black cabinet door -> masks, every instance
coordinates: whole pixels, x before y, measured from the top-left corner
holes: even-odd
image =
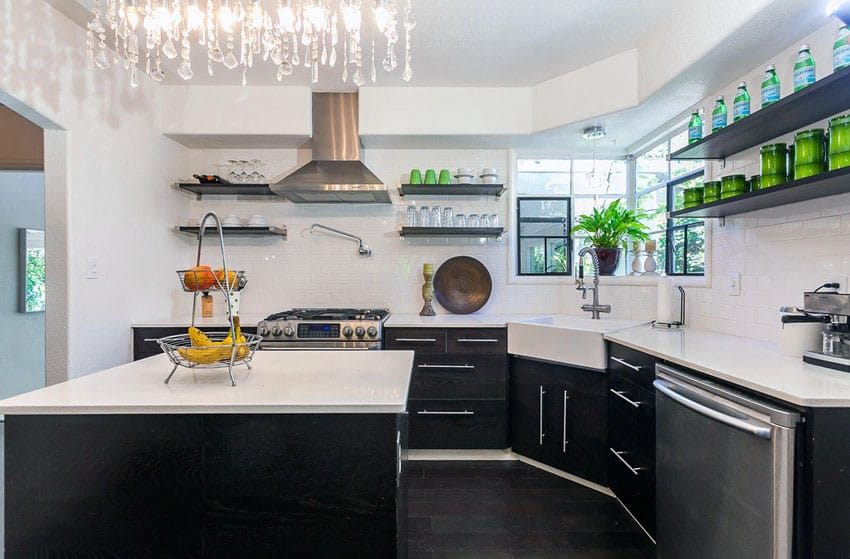
[[[553,441],[557,459],[553,466],[588,480],[604,485],[606,481],[607,460],[606,456],[607,444],[607,378],[605,373],[564,366],[557,366],[554,372],[553,395],[555,415],[551,420],[555,425]]]
[[[551,408],[552,381],[551,372],[546,364],[525,359],[513,358],[511,362],[511,402],[510,407],[511,443],[513,451],[533,459],[548,463],[551,459],[551,445],[552,435],[551,414],[547,412],[547,407]]]
[[[511,376],[511,442],[515,452],[594,482],[606,484],[607,457],[606,400],[607,380],[605,373],[513,357]]]

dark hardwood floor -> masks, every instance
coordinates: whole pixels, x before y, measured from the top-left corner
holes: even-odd
[[[516,461],[441,462],[431,461],[406,462],[409,518],[409,555],[410,559],[467,558],[651,559],[655,555],[651,542],[615,500],[590,489]]]

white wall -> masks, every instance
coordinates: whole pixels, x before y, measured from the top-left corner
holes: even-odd
[[[0,0],[0,48],[6,55],[0,69],[0,100],[47,128],[45,151],[46,219],[49,285],[65,287],[48,293],[47,334],[53,354],[48,355],[49,378],[53,381],[69,376],[76,376],[126,361],[130,358],[130,322],[169,314],[178,294],[173,272],[187,249],[167,227],[185,213],[186,201],[171,192],[168,184],[187,170],[187,149],[160,134],[156,85],[143,78],[141,87],[133,91],[123,68],[97,72],[86,69],[84,50],[85,32],[43,1]],[[101,279],[85,280],[84,272],[86,257],[97,257]]]
[[[848,290],[847,280],[850,272],[850,193],[727,218],[725,228],[714,224],[712,236],[713,247],[711,289],[693,289],[689,314],[691,326],[758,339],[777,340],[781,305],[802,306],[802,291],[811,290],[828,281],[840,281],[844,292]],[[769,64],[776,64],[784,96],[793,91],[792,69],[799,45],[795,43],[702,102],[709,114],[716,94],[724,94],[731,102],[739,80],[748,82],[754,110],[760,106],[759,91],[764,69]],[[832,46],[839,24],[835,22],[806,38],[815,57],[818,79],[832,72]],[[727,159],[725,170],[717,162],[707,165],[708,176],[715,179],[728,174],[740,173],[749,176],[760,173],[760,159],[757,147]],[[731,272],[741,273],[741,296],[731,296],[724,287]],[[793,133],[770,141],[793,143]],[[828,120],[805,127],[828,128]]]
[[[0,336],[0,399],[45,386],[45,336],[43,312],[19,313],[19,291],[21,287],[22,273],[19,265],[18,228],[42,229],[44,225],[44,181],[42,172],[16,172],[0,171],[0,224],[0,324],[5,335]]]
[[[498,200],[476,198],[403,200],[394,189],[411,168],[495,167],[505,176],[508,155],[506,150],[407,150],[369,149],[364,151],[365,162],[391,189],[393,204],[377,206],[298,205],[276,200],[217,199],[192,200],[184,220],[197,219],[210,208],[222,214],[235,213],[245,218],[254,213],[262,213],[274,225],[287,225],[289,240],[227,240],[227,255],[233,266],[247,271],[250,279],[241,301],[243,312],[264,314],[296,306],[387,306],[394,313],[417,313],[421,308],[422,263],[429,262],[438,265],[452,256],[469,255],[483,261],[493,277],[493,296],[481,312],[510,313],[580,313],[580,295],[574,288],[572,278],[549,284],[508,283],[507,243],[512,239],[510,231],[501,242],[489,241],[401,239],[395,228],[403,223],[407,204],[451,205],[457,213],[499,213],[501,221],[512,230],[507,214],[508,194]],[[232,158],[261,158],[269,164],[268,175],[272,176],[295,166],[299,158],[295,150],[191,150],[192,169],[203,170]],[[655,287],[605,286],[602,300],[614,304],[614,316],[651,319],[655,308]],[[322,234],[308,234],[309,225],[315,222],[337,227],[362,237],[375,253],[370,259],[359,256],[353,241]],[[214,245],[210,244],[204,258],[215,268],[219,264]],[[174,313],[185,315],[191,312],[191,302],[187,300]],[[187,265],[192,263],[188,248],[195,242],[187,237]],[[217,300],[219,316],[224,316],[222,302]],[[309,154],[301,152],[300,160],[305,161]]]

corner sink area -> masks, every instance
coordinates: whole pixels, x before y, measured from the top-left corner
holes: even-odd
[[[607,359],[605,342],[602,336],[606,333],[639,325],[644,321],[610,318],[592,319],[588,316],[554,315],[508,323],[508,353],[515,355],[545,360],[558,363],[601,370],[606,369]]]

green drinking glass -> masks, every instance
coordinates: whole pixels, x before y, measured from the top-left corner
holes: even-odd
[[[438,183],[444,185],[451,184],[451,172],[447,169],[441,169],[439,173]]]
[[[425,173],[424,180],[424,184],[436,184],[437,182],[436,177],[436,173],[434,169],[427,169]]]
[[[413,169],[410,171],[409,184],[422,184],[422,175],[420,169]]]

